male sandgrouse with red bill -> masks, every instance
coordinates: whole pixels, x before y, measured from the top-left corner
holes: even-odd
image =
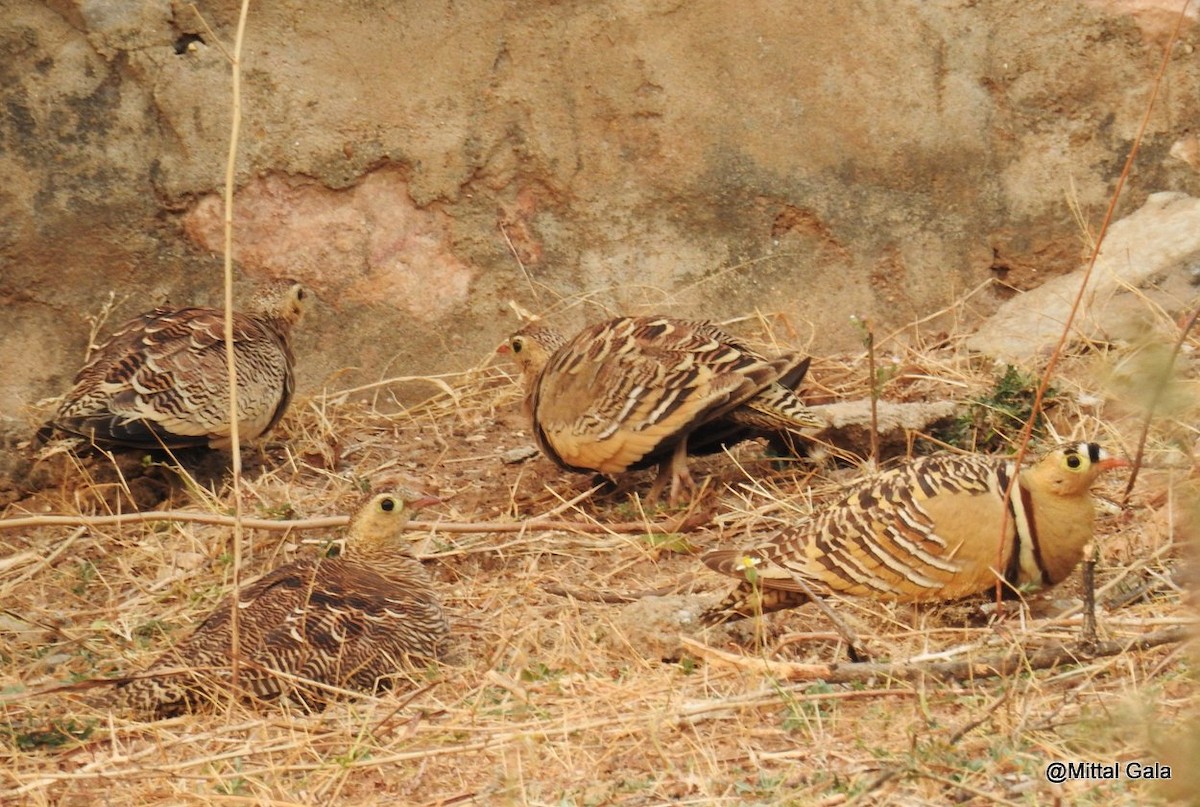
[[[1011,460],[975,455],[941,454],[915,459],[846,487],[839,501],[753,548],[707,552],[703,559],[709,567],[743,581],[727,598],[701,615],[701,621],[711,624],[801,605],[810,599],[797,577],[816,595],[839,594],[903,602],[948,601],[988,591],[1000,580],[1010,595],[1021,589],[1053,586],[1063,580],[1081,560],[1084,547],[1093,537],[1094,504],[1089,490],[1101,472],[1129,463],[1110,455],[1094,442],[1056,447],[1031,467],[1019,470]],[[1004,498],[1014,474],[1018,478],[1006,508]]]

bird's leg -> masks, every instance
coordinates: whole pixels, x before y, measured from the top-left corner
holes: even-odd
[[[657,502],[660,495],[667,482],[669,470],[669,464],[665,461],[659,464],[658,471],[650,489],[646,496],[645,503],[648,506],[654,506]]]
[[[670,490],[668,505],[673,508],[677,505],[683,491],[693,491],[696,487],[687,467],[687,440],[686,436],[679,441],[675,447],[670,460],[660,463],[659,470],[648,497],[648,501],[652,503],[656,501],[667,481],[670,480]]]

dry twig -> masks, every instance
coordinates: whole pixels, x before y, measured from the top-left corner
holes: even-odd
[[[1019,648],[1002,655],[979,660],[927,663],[894,662],[888,663],[808,664],[774,661],[721,651],[687,637],[681,639],[683,645],[699,657],[788,680],[820,680],[830,684],[852,683],[876,680],[894,680],[905,681],[928,677],[943,680],[972,681],[988,677],[1005,677],[1024,671],[1050,669],[1065,664],[1079,664],[1091,658],[1118,655],[1186,641],[1193,632],[1183,625],[1158,631],[1126,642],[1102,641],[1089,648],[1061,643],[1053,643],[1029,652]]]

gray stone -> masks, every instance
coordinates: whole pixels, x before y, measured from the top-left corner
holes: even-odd
[[[1200,267],[1200,200],[1180,193],[1153,193],[1142,208],[1111,226],[1072,324],[1069,342],[1082,339],[1133,343],[1145,339],[1155,307],[1171,315],[1191,310],[1198,300],[1197,271]],[[1005,362],[1032,367],[1044,362],[1060,338],[1086,275],[1084,267],[1007,301],[968,341],[969,347]]]

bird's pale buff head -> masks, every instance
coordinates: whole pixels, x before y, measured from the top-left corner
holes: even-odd
[[[285,322],[289,326],[293,326],[301,320],[311,303],[311,292],[301,283],[287,278],[269,283],[257,291],[249,307],[258,314]]]
[[[1129,466],[1128,460],[1112,455],[1096,443],[1083,442],[1060,447],[1049,453],[1033,470],[1047,489],[1054,494],[1062,496],[1077,496],[1087,492],[1101,472],[1109,469]]]
[[[346,540],[346,550],[349,555],[373,554],[381,552],[405,552],[405,548],[399,537],[412,513],[423,507],[438,502],[436,498],[386,492],[370,496],[351,519]]]
[[[545,366],[551,357],[566,341],[564,337],[554,330],[535,323],[530,323],[512,335],[498,352],[510,354],[527,381],[532,380]]]

